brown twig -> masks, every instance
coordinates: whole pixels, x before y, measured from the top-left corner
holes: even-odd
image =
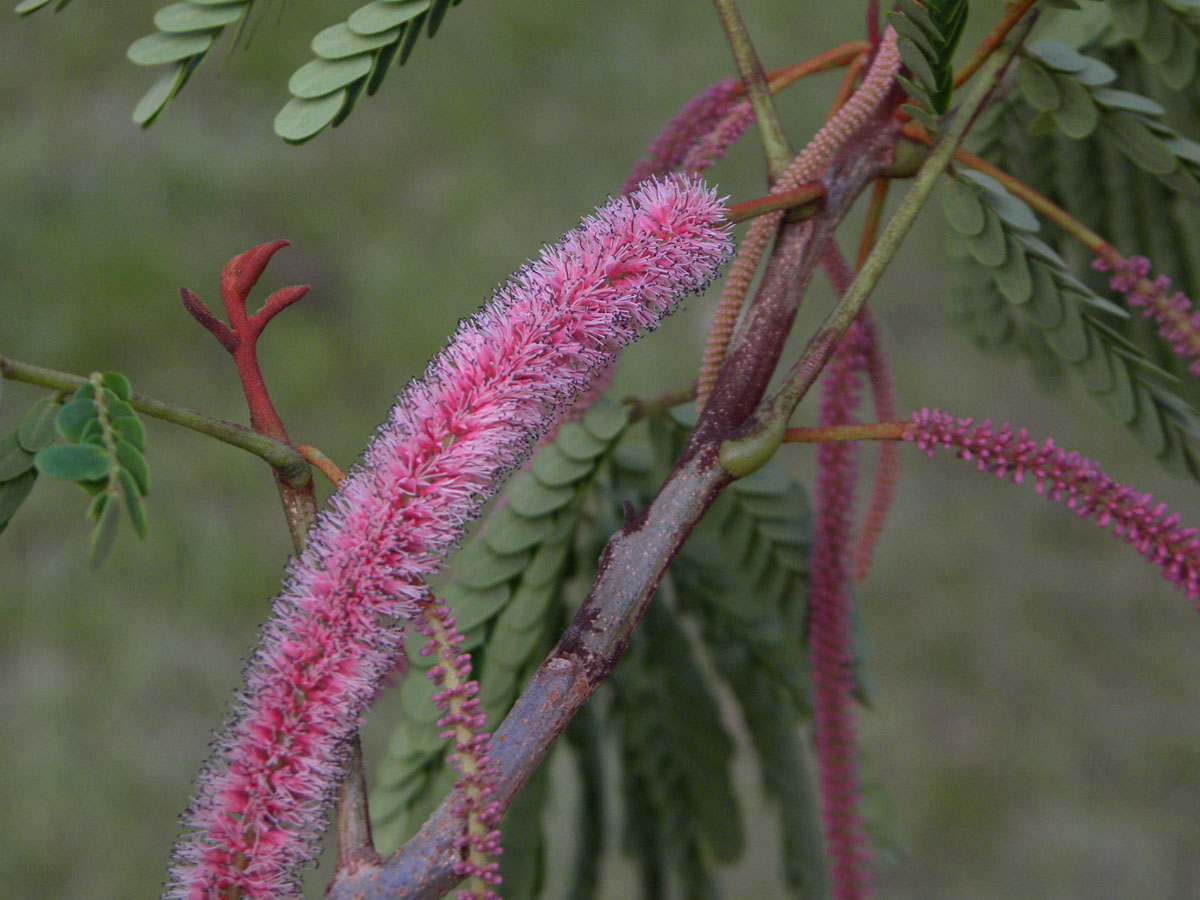
[[[760,327],[743,330],[735,340],[733,365],[724,367],[700,424],[653,502],[612,537],[601,558],[597,580],[559,644],[532,677],[491,742],[498,766],[498,787],[495,798],[505,810],[573,716],[613,669],[666,569],[688,535],[731,476],[717,462],[719,443],[755,409],[778,363],[792,319],[824,245],[854,199],[887,165],[896,125],[878,120],[841,152],[829,171],[830,199],[813,223],[785,223],[756,295],[746,312]],[[454,865],[460,860],[454,845],[462,826],[453,809],[463,800],[456,792],[447,797],[413,839],[379,867],[365,867],[354,873],[337,873],[326,894],[330,900],[435,900],[455,884]]]

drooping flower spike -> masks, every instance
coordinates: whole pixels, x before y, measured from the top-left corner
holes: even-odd
[[[479,683],[471,677],[471,655],[459,650],[464,639],[447,604],[442,599],[432,599],[424,607],[414,627],[430,641],[419,653],[438,658],[425,675],[441,689],[433,696],[433,703],[445,713],[436,723],[445,730],[440,737],[451,742],[450,760],[460,775],[453,788],[462,790],[464,799],[454,812],[463,823],[463,832],[457,843],[463,860],[456,866],[456,874],[468,879],[467,886],[456,892],[456,900],[500,900],[494,889],[500,883],[499,864],[493,859],[501,854],[499,826],[503,811],[493,797],[496,787],[496,764],[490,753],[490,737],[483,729],[487,719],[478,699]]]
[[[1116,262],[1098,256],[1091,265],[1095,270],[1112,273],[1109,279],[1111,289],[1124,295],[1126,302],[1136,309],[1142,309],[1144,318],[1152,318],[1159,327],[1158,334],[1167,341],[1174,353],[1189,364],[1189,372],[1200,377],[1200,314],[1186,295],[1179,291],[1171,292],[1171,279],[1164,274],[1150,279],[1151,263],[1146,257],[1136,255]]]
[[[852,442],[823,442],[816,449],[818,471],[815,504],[815,520],[808,613],[808,635],[812,668],[814,729],[822,816],[827,849],[831,862],[832,896],[837,900],[861,900],[868,892],[867,842],[859,805],[861,791],[857,763],[858,753],[854,715],[849,569],[852,556],[853,509],[857,472],[857,446]],[[823,427],[851,423],[860,403],[875,333],[870,319],[860,314],[836,349],[821,379],[819,422]]]
[[[246,683],[197,783],[197,796],[184,821],[192,830],[179,840],[165,896],[189,900],[278,899],[298,896],[298,869],[314,858],[329,802],[343,774],[346,745],[403,645],[402,623],[413,618],[428,594],[423,582],[436,571],[505,474],[521,462],[534,439],[554,422],[557,410],[588,387],[591,374],[611,361],[617,351],[674,309],[682,295],[703,289],[732,251],[720,201],[693,178],[648,181],[631,194],[611,200],[511,278],[477,314],[461,322],[449,345],[435,357],[421,380],[411,382],[312,531],[305,552],[294,561],[246,669]]]
[[[624,192],[632,191],[642,181],[651,177],[660,177],[682,166],[696,173],[702,168],[685,165],[685,160],[695,153],[698,144],[703,141],[712,141],[712,134],[722,125],[731,109],[735,106],[740,84],[736,79],[727,79],[710,85],[690,100],[653,141],[627,178],[623,188]],[[744,125],[736,134],[726,135],[727,143],[718,150],[710,151],[713,165],[728,144],[735,141],[745,129]]]
[[[1181,526],[1179,515],[1171,512],[1165,503],[1155,503],[1152,497],[1115,481],[1090,460],[1075,452],[1064,451],[1050,438],[1039,444],[1030,438],[1024,429],[1014,432],[1007,423],[993,430],[990,420],[977,424],[971,419],[957,419],[943,412],[923,408],[912,415],[913,425],[903,430],[902,439],[914,442],[931,457],[938,448],[954,451],[959,458],[975,461],[978,469],[1018,483],[1030,478],[1037,492],[1072,509],[1078,516],[1090,518],[1131,544],[1200,609],[1200,537],[1196,528]]]

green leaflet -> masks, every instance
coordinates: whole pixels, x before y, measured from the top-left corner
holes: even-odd
[[[488,717],[488,729],[494,728],[507,713],[521,685],[551,643],[561,612],[561,587],[573,564],[573,540],[584,503],[600,465],[623,435],[628,419],[624,406],[602,397],[579,420],[564,423],[553,441],[540,448],[527,470],[513,476],[481,531],[453,560],[454,580],[440,593],[451,604],[466,639],[462,648],[474,652],[474,673],[480,684],[480,701]],[[415,829],[455,780],[452,772],[443,765],[445,746],[434,723],[438,715],[430,702],[433,687],[423,675],[432,660],[419,654],[425,640],[413,633],[407,646],[411,670],[401,690],[406,716],[394,733],[372,799],[377,841],[383,846],[396,846]],[[508,888],[505,896],[519,900]]]
[[[362,94],[374,95],[393,62],[404,65],[424,27],[429,37],[434,35],[448,8],[462,0],[373,0],[352,13],[346,21],[326,28],[314,37],[311,46],[316,58],[294,73],[289,83],[289,90],[293,96],[278,113],[274,125],[275,132],[289,143],[302,143],[312,138],[327,126],[337,126],[347,117]]]
[[[98,567],[113,545],[121,508],[125,509],[139,537],[145,537],[147,526],[142,500],[150,488],[150,472],[144,457],[145,431],[129,403],[132,393],[128,379],[119,373],[94,373],[65,404],[57,395],[41,399],[27,413],[16,432],[0,442],[0,528],[5,524],[32,487],[34,466],[41,475],[77,482],[92,498],[87,513],[96,524],[89,541],[89,564]],[[56,435],[62,436],[68,443],[54,444]],[[30,476],[6,488],[9,480]]]
[[[1057,41],[1043,41],[1023,50],[1018,76],[1021,95],[1037,113],[1028,127],[1036,135],[1057,129],[1069,138],[1080,139],[1096,134],[1101,143],[1114,147],[1138,167],[1162,180],[1170,189],[1188,197],[1200,197],[1200,144],[1181,136],[1163,118],[1164,109],[1160,104],[1142,95],[1113,87],[1118,71],[1100,60]]]
[[[1107,0],[1106,5],[1116,36],[1131,43],[1148,64],[1154,67],[1165,84],[1174,91],[1193,85],[1196,74],[1197,51],[1200,47],[1200,4],[1193,0]]]
[[[889,14],[889,19],[899,35],[899,48],[902,59],[912,78],[900,78],[901,82],[913,102],[903,107],[932,133],[938,132],[938,119],[948,111],[953,90],[953,56],[967,19],[969,5],[967,0],[927,0],[923,4],[912,0],[896,0],[894,11]]]
[[[650,892],[675,877],[685,898],[703,898],[715,864],[735,860],[742,854],[742,830],[738,802],[730,787],[733,743],[723,727],[717,702],[675,615],[658,598],[651,603],[626,652],[609,680],[612,697],[610,727],[616,731],[627,810],[622,849],[640,860],[646,897],[668,896],[668,891]]]
[[[167,66],[165,70],[137,104],[132,119],[144,128],[150,126],[167,104],[179,91],[228,25],[243,24],[255,0],[182,0],[159,9],[153,18],[156,31],[134,42],[127,50],[127,56],[135,64],[145,66]]]
[[[992,179],[974,172],[957,172],[958,190],[969,188],[983,205],[988,224],[979,235],[965,235],[966,248],[977,262],[989,269],[994,283],[1025,324],[1040,331],[1051,349],[1076,372],[1099,405],[1114,418],[1128,426],[1144,447],[1173,471],[1200,479],[1200,464],[1195,445],[1200,429],[1196,414],[1175,390],[1175,379],[1154,364],[1113,325],[1128,318],[1128,314],[1096,295],[1088,286],[1071,275],[1063,258],[1034,234],[1037,223],[1028,208]]]
[[[805,492],[774,461],[746,478],[733,482],[699,524],[672,565],[670,576],[678,602],[678,613],[694,621],[720,677],[731,688],[749,728],[758,756],[766,794],[778,804],[783,841],[781,865],[786,883],[801,896],[827,896],[827,881],[815,803],[799,729],[801,712],[808,707],[807,654],[802,644],[808,579],[809,513]],[[617,510],[625,498],[640,504],[652,495],[666,462],[674,457],[686,430],[694,423],[694,407],[682,406],[650,424],[654,450],[626,441],[613,456],[610,510]],[[701,889],[717,862],[698,853],[696,840],[670,853],[671,843],[649,826],[644,834],[634,831],[626,840],[640,850],[645,896],[662,896],[662,884],[671,870],[680,881],[682,893]],[[663,815],[627,776],[624,803],[632,829],[648,817]]]

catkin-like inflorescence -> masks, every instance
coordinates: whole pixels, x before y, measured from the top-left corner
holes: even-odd
[[[1151,263],[1146,257],[1135,255],[1114,264],[1103,257],[1098,257],[1092,262],[1093,269],[1112,273],[1109,279],[1110,288],[1122,294],[1129,305],[1143,311],[1143,317],[1153,319],[1159,327],[1158,334],[1166,340],[1177,355],[1186,362],[1191,373],[1200,377],[1200,314],[1186,295],[1179,291],[1171,292],[1171,279],[1163,274],[1150,279]]]
[[[401,623],[412,618],[427,595],[424,580],[435,572],[505,473],[520,464],[533,440],[554,422],[556,411],[586,388],[593,373],[611,361],[616,351],[673,310],[682,295],[704,288],[731,252],[727,224],[718,198],[694,179],[648,181],[632,194],[611,200],[515,275],[476,315],[462,321],[447,347],[434,358],[422,379],[410,383],[311,533],[307,548],[292,565],[246,670],[246,685],[198,780],[196,798],[184,821],[191,831],[179,840],[165,897],[192,900],[295,897],[299,868],[313,859],[330,800],[344,772],[345,747],[403,644]]]
[[[1112,531],[1134,547],[1151,562],[1200,609],[1200,540],[1196,528],[1180,526],[1180,517],[1170,511],[1165,503],[1155,503],[1152,497],[1115,481],[1089,459],[1058,447],[1051,438],[1038,444],[1024,429],[1014,432],[1007,423],[995,430],[989,420],[976,425],[972,419],[957,419],[941,411],[924,408],[913,414],[914,430],[903,435],[932,457],[938,447],[952,451],[961,459],[975,460],[978,469],[1018,483],[1032,478],[1037,492]]]
[[[831,859],[832,893],[835,900],[862,900],[868,890],[867,843],[859,806],[860,793],[854,713],[849,578],[854,491],[858,474],[855,442],[823,442],[817,448],[818,475],[808,625],[812,671],[815,738],[826,846]],[[822,377],[819,416],[820,425],[837,425],[851,422],[860,402],[874,336],[871,321],[860,314],[839,344]]]
[[[771,193],[778,194],[793,190],[820,177],[841,147],[868,119],[888,94],[901,64],[895,29],[889,26],[882,38],[870,69],[853,95],[822,127],[772,186]],[[749,287],[768,244],[784,217],[784,211],[775,211],[758,217],[748,229],[725,283],[707,340],[697,383],[697,399],[702,407],[707,401],[723,363],[737,320]]]
[[[502,853],[498,827],[502,816],[499,804],[493,798],[496,788],[496,764],[490,752],[490,735],[483,732],[486,716],[478,700],[479,683],[471,677],[471,656],[459,649],[464,639],[448,606],[443,600],[435,599],[424,606],[414,627],[430,641],[421,651],[422,655],[438,657],[426,676],[440,688],[432,700],[444,714],[436,723],[445,730],[440,737],[452,742],[450,759],[460,776],[454,786],[463,797],[454,810],[462,822],[462,833],[457,841],[461,859],[455,873],[468,879],[467,886],[456,893],[456,900],[500,900],[495,888],[500,883],[499,864],[493,859]]]
[[[739,82],[732,78],[710,85],[690,100],[650,144],[645,155],[635,166],[627,178],[623,188],[624,193],[631,191],[642,181],[651,177],[660,177],[680,167],[688,155],[695,151],[697,143],[719,128],[734,104],[738,93]],[[739,131],[730,142],[740,136]]]

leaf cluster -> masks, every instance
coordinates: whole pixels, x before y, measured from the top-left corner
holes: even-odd
[[[118,372],[95,373],[67,399],[57,393],[37,401],[23,417],[17,428],[0,440],[0,532],[31,491],[38,474],[75,482],[92,498],[86,514],[95,524],[89,542],[89,562],[98,567],[111,548],[123,506],[140,538],[145,536],[147,527],[142,498],[149,492],[150,472],[144,457],[146,429],[129,402],[133,396],[128,379]],[[57,436],[65,439],[66,443],[56,443]]]
[[[409,57],[423,29],[432,38],[440,26],[449,7],[460,4],[461,0],[374,0],[351,14],[347,20],[324,29],[314,37],[311,45],[316,58],[293,73],[287,86],[292,97],[276,116],[275,132],[289,142],[297,143],[309,140],[326,127],[339,125],[349,114],[361,96],[375,94],[392,64],[403,65]]]
[[[453,563],[453,579],[441,592],[453,610],[480,684],[480,701],[492,730],[509,710],[521,684],[543,656],[563,615],[562,590],[574,567],[574,540],[587,495],[599,468],[628,426],[628,413],[619,403],[601,398],[579,420],[564,423],[554,439],[536,453],[529,468],[513,477],[479,534],[464,547]],[[404,717],[394,732],[371,801],[381,843],[397,843],[410,834],[449,789],[455,777],[443,758],[447,747],[435,722],[439,714],[431,699],[436,687],[424,676],[433,659],[421,655],[425,640],[413,633],[406,651],[411,668],[401,688]]]
[[[1095,294],[1086,284],[1073,276],[1060,254],[1036,236],[1041,224],[1030,208],[987,175],[961,170],[946,186],[942,202],[949,222],[964,240],[970,255],[987,271],[1000,296],[1016,310],[1026,325],[1041,332],[1047,346],[1078,375],[1087,390],[1107,414],[1128,427],[1143,446],[1174,472],[1200,479],[1200,461],[1195,444],[1200,437],[1200,420],[1174,389],[1177,380],[1148,360],[1138,347],[1111,325],[1129,314]]]
[[[966,0],[897,0],[895,8],[889,15],[889,20],[898,33],[901,57],[912,78],[898,78],[913,102],[904,105],[903,109],[920,122],[932,133],[938,132],[940,117],[948,111],[953,90],[953,56],[967,21],[969,4]]]
[[[208,53],[227,26],[243,22],[255,0],[181,0],[158,10],[154,17],[156,31],[135,41],[127,50],[129,60],[140,66],[167,67],[138,103],[133,114],[134,121],[144,127],[148,127],[183,86]]]
[[[287,86],[292,96],[275,118],[275,133],[293,144],[308,141],[327,126],[337,126],[347,117],[362,94],[372,95],[378,90],[392,64],[404,65],[423,30],[433,38],[450,7],[458,5],[462,0],[371,0],[342,22],[321,30],[310,43],[316,58],[293,73]],[[126,54],[135,65],[166,68],[134,108],[133,120],[147,128],[185,84],[228,26],[244,27],[256,0],[179,0],[159,9],[153,19],[155,31],[133,42]],[[29,15],[53,0],[23,0],[14,8],[17,15]],[[59,0],[54,11],[62,10],[71,0]]]
[[[1200,197],[1200,144],[1184,137],[1162,119],[1165,110],[1160,104],[1143,95],[1112,87],[1117,77],[1117,71],[1102,61],[1055,41],[1044,41],[1027,49],[1018,68],[1018,82],[1023,98],[1038,112],[1028,126],[1034,135],[1057,129],[1069,138],[1082,139],[1096,132],[1102,143],[1112,146],[1138,167],[1160,179],[1171,190],[1192,198]]]
[[[732,692],[759,762],[765,791],[778,805],[783,842],[780,861],[789,888],[820,895],[826,880],[811,783],[799,726],[808,705],[807,655],[802,642],[808,579],[809,513],[804,491],[780,468],[771,462],[752,476],[733,482],[700,523],[671,566],[666,596],[656,597],[611,681],[614,726],[620,755],[625,850],[638,860],[644,896],[708,896],[716,869],[739,856],[744,839],[737,799],[729,785],[728,748],[733,736],[722,719],[711,716],[720,682]],[[610,463],[612,477],[598,486],[608,492],[609,522],[597,518],[598,536],[618,524],[621,506],[647,502],[694,420],[695,409],[686,407],[650,421],[651,444],[622,443]],[[679,703],[691,718],[677,722],[665,710]],[[656,770],[665,773],[666,788],[646,785]],[[709,785],[708,795],[694,798],[695,784]],[[635,651],[639,640],[655,650]]]

